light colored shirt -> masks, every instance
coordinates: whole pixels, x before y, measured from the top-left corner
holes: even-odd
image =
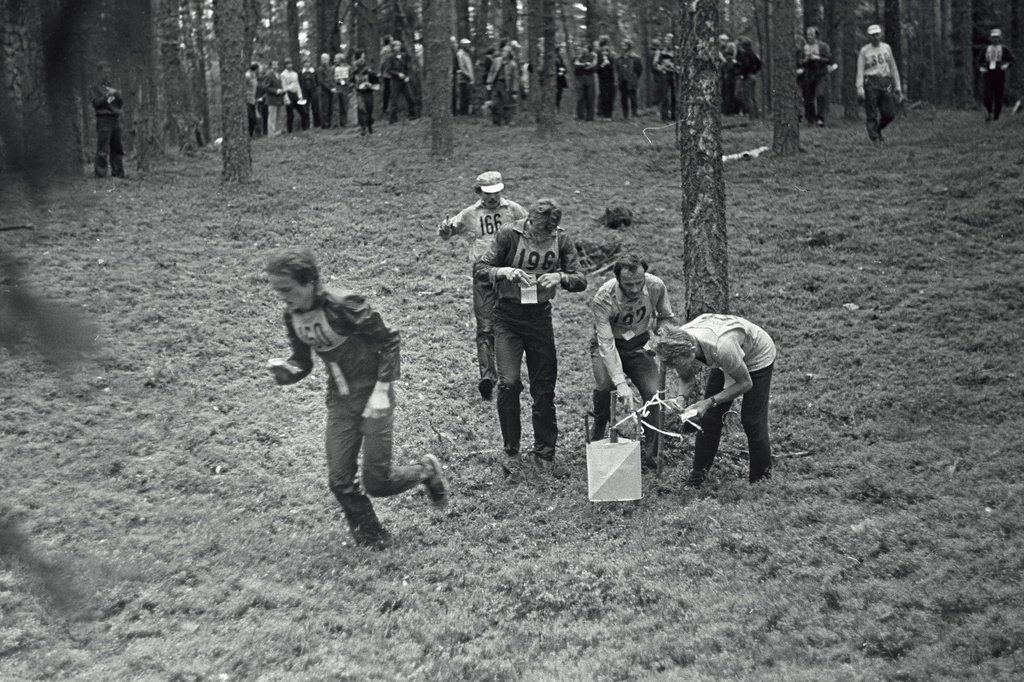
[[[864,96],[864,78],[869,77],[888,77],[892,79],[895,92],[901,93],[901,85],[898,70],[890,46],[882,41],[877,48],[871,44],[866,45],[860,50],[857,65],[856,87],[859,96]]]
[[[600,287],[591,304],[595,332],[600,356],[614,385],[618,386],[626,381],[615,340],[629,341],[643,336],[656,328],[658,322],[674,318],[664,281],[647,272],[641,295],[634,301],[628,300],[614,277]]]
[[[346,64],[342,64],[333,66],[334,80],[337,85],[346,85],[349,79],[351,71],[350,66]]]
[[[510,227],[513,221],[525,219],[529,213],[522,206],[515,202],[502,197],[496,209],[486,209],[480,200],[464,209],[448,222],[450,229],[447,235],[442,234],[442,238],[446,239],[455,234],[469,233],[475,236],[469,255],[470,262],[476,262],[486,253],[496,232],[503,226]]]
[[[474,71],[472,59],[467,51],[460,48],[457,53],[457,57],[460,73],[472,83],[474,79]]]
[[[758,326],[742,318],[729,315],[704,314],[685,324],[680,328],[692,336],[700,345],[705,359],[704,363],[710,368],[721,368],[725,357],[737,358],[742,361],[750,372],[763,369],[774,363],[776,356],[776,347],[768,333]],[[737,382],[726,373],[725,380],[725,388]],[[729,362],[723,364],[735,364]]]
[[[284,91],[296,94],[301,95],[298,73],[291,69],[284,69],[280,74],[281,86]]]

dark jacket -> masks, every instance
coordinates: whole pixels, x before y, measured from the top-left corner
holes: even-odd
[[[478,282],[493,283],[496,287],[499,299],[520,300],[520,286],[505,279],[496,279],[498,269],[505,267],[519,268],[536,275],[559,272],[566,275],[561,288],[571,292],[584,291],[587,286],[586,274],[580,271],[578,252],[572,239],[561,227],[555,232],[553,249],[543,254],[538,253],[537,266],[531,269],[525,259],[523,263],[515,262],[528,218],[514,222],[511,227],[501,228],[496,234],[487,253],[474,264],[474,277]],[[555,294],[555,289],[538,296],[538,303],[547,303]]]
[[[268,69],[262,79],[262,84],[266,93],[266,103],[270,106],[282,106],[284,103],[284,96],[282,91],[282,87],[279,75],[275,72]]]
[[[636,89],[643,72],[643,66],[641,58],[634,51],[620,56],[617,63],[617,68],[619,84],[621,89],[629,90]]]
[[[346,394],[352,389],[364,388],[380,382],[392,382],[400,377],[400,333],[386,325],[379,314],[369,306],[364,297],[353,292],[322,287],[318,290],[312,309],[303,313],[285,312],[285,323],[292,352],[289,363],[301,371],[284,379],[281,383],[294,383],[308,375],[313,366],[311,354],[314,349],[328,367],[329,383],[339,394]]]
[[[574,74],[577,80],[584,78],[593,77],[597,63],[597,56],[594,52],[587,51],[579,54],[574,61]]]
[[[120,92],[112,88],[108,80],[104,80],[94,85],[93,92],[92,104],[95,110],[96,116],[112,116],[116,117],[120,115],[123,102]]]
[[[737,54],[736,61],[736,73],[738,78],[744,78],[757,74],[760,70],[762,66],[762,62],[753,50],[740,47]]]
[[[802,79],[810,81],[816,81],[828,76],[828,68],[832,61],[831,51],[827,44],[819,40],[818,42],[819,56],[820,58],[816,60],[807,58],[804,48],[798,48],[796,52],[797,67],[803,69]]]

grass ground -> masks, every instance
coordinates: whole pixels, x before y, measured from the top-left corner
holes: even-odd
[[[554,140],[538,141],[528,126],[495,129],[478,120],[457,123],[457,161],[430,161],[426,125],[381,126],[372,139],[335,131],[255,142],[258,183],[244,187],[221,187],[217,155],[170,161],[156,173],[123,181],[85,179],[49,193],[43,206],[13,201],[4,217],[36,227],[0,237],[26,263],[32,288],[80,310],[97,325],[99,354],[72,376],[50,374],[33,356],[0,354],[2,496],[40,553],[60,566],[80,598],[72,611],[58,610],[17,563],[0,564],[0,678],[7,680],[1009,680],[1024,677],[1024,508],[1021,448],[1024,305],[1024,154],[1019,118],[986,127],[978,114],[917,111],[895,123],[883,148],[870,147],[861,124],[802,130],[803,155],[727,164],[731,310],[763,325],[780,346],[771,410],[776,479],[754,488],[745,483],[744,438],[734,424],[706,490],[684,491],[692,442],[677,443],[662,478],[646,477],[641,502],[592,504],[587,497],[582,421],[590,396],[587,304],[601,277],[583,294],[560,294],[554,309],[560,368],[557,404],[562,433],[556,471],[502,473],[495,409],[477,397],[466,246],[437,240],[433,225],[473,200],[471,181],[483,169],[503,171],[509,197],[525,203],[550,195],[564,204],[564,225],[586,244],[619,241],[646,254],[682,312],[678,157],[671,132],[656,122],[561,124]],[[324,478],[322,368],[295,387],[277,388],[261,370],[266,359],[286,349],[279,307],[260,270],[269,249],[294,243],[314,246],[333,281],[362,290],[404,336],[397,432],[401,458],[436,451],[447,466],[455,494],[448,512],[432,512],[422,491],[378,501],[379,514],[397,536],[393,548],[377,553],[351,546]],[[770,128],[753,125],[725,131],[726,154],[770,143]],[[631,207],[635,225],[613,234],[596,223],[606,206]]]

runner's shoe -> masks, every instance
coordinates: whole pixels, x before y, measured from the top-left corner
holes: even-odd
[[[423,458],[422,463],[427,470],[428,474],[424,482],[427,491],[435,508],[440,509],[446,508],[449,500],[449,489],[448,484],[444,475],[442,466],[437,458],[433,455],[428,454]]]

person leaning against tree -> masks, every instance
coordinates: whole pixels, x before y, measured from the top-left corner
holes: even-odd
[[[890,46],[882,41],[882,27],[876,24],[868,27],[867,32],[871,42],[860,49],[857,63],[856,86],[858,97],[865,107],[867,129],[871,142],[878,143],[885,141],[882,132],[896,117],[896,102],[902,99],[902,94],[899,74]]]
[[[573,240],[559,225],[562,215],[561,209],[550,199],[540,199],[530,210],[527,218],[498,230],[488,251],[474,266],[475,280],[492,283],[498,293],[493,322],[498,379],[497,408],[505,454],[511,457],[519,456],[521,432],[520,395],[522,391],[521,364],[525,352],[533,403],[534,459],[551,462],[554,458],[558,433],[554,400],[557,375],[557,358],[551,312],[551,301],[559,288],[572,292],[584,291],[587,286],[586,275],[579,270],[579,257]]]
[[[683,395],[666,403],[674,411],[679,413],[695,407],[701,430],[696,437],[693,470],[686,483],[689,487],[700,488],[706,480],[718,450],[725,417],[736,398],[743,396],[740,420],[748,441],[749,461],[749,481],[753,483],[771,477],[772,462],[768,418],[768,407],[772,375],[777,354],[774,342],[765,330],[743,318],[731,315],[703,314],[679,328],[667,331],[658,347],[658,352],[666,366],[675,370],[683,384]],[[686,402],[695,392],[694,362],[700,363],[711,369],[703,398],[688,406]]]
[[[124,153],[123,148],[120,123],[120,116],[123,100],[120,91],[113,87],[110,71],[110,64],[106,61],[100,61],[97,65],[98,75],[96,84],[93,89],[92,102],[96,114],[97,150],[94,161],[94,172],[97,177],[105,177],[109,168],[112,177],[124,177],[123,157]]]
[[[387,325],[363,296],[351,291],[323,286],[314,253],[307,248],[290,248],[273,253],[265,267],[270,285],[285,304],[284,321],[291,350],[290,358],[274,358],[267,363],[267,370],[279,385],[294,384],[307,376],[313,368],[312,351],[320,357],[328,371],[325,439],[329,488],[341,506],[355,543],[380,548],[391,538],[378,519],[369,497],[392,496],[423,484],[436,508],[445,508],[449,497],[448,485],[437,457],[428,454],[412,465],[393,465],[392,456],[395,398],[393,384],[400,376],[400,332]]]

